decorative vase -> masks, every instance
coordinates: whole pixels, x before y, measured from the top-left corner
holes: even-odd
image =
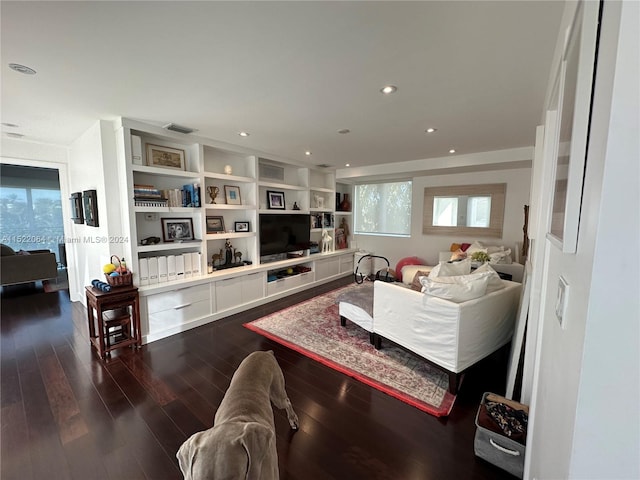
[[[225,165],[224,169],[224,173],[228,175],[231,175],[233,170],[231,165]]]
[[[339,210],[342,211],[347,211],[345,212],[351,211],[351,203],[349,199],[349,195],[348,193],[344,193],[342,202],[340,204]]]

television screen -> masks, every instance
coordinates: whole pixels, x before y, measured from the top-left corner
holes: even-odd
[[[261,214],[259,223],[260,245],[260,256],[264,256],[309,249],[310,239],[310,216],[307,214]]]

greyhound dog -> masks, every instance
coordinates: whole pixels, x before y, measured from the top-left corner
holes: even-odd
[[[250,354],[243,360],[234,374],[229,387],[215,415],[214,426],[206,431],[195,433],[182,444],[176,455],[185,480],[216,479],[278,480],[279,476],[274,419],[271,403],[280,409],[285,409],[292,430],[298,430],[298,418],[285,391],[284,376],[272,351],[258,351]]]

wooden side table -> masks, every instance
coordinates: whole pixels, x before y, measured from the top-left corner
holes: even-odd
[[[141,333],[138,288],[134,286],[114,288],[109,292],[104,292],[91,286],[86,286],[87,313],[91,345],[96,349],[101,358],[105,359],[112,350],[130,346],[141,347]],[[113,335],[113,342],[110,340]],[[111,332],[112,327],[115,331]]]

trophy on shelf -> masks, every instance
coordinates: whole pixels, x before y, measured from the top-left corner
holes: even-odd
[[[207,186],[207,191],[210,197],[211,201],[210,203],[215,204],[217,204],[215,200],[219,193],[219,187],[215,186]]]

